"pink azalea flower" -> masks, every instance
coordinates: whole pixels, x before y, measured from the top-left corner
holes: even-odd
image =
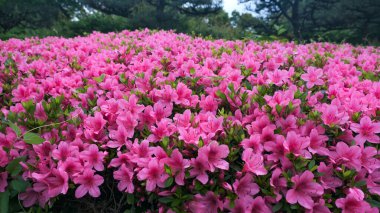
[[[66,142],[62,142],[58,145],[57,149],[54,149],[52,153],[52,157],[57,160],[65,161],[68,157],[75,157],[79,154],[79,150],[77,146],[73,146]]]
[[[189,110],[185,110],[183,114],[175,114],[174,118],[173,119],[175,123],[175,125],[179,128],[187,128],[191,126],[191,111]]]
[[[255,135],[251,135],[250,138],[245,139],[244,138],[240,144],[244,149],[252,148],[255,153],[262,153],[262,152],[264,149],[261,142],[261,135],[259,134],[253,134]]]
[[[53,169],[49,172],[44,174],[35,173],[37,172],[32,173],[32,177],[37,180],[40,184],[40,186],[41,192],[44,191],[44,195],[50,198],[54,197],[60,194],[66,194],[68,190],[68,174],[64,171],[60,169]],[[36,183],[34,187],[36,189],[37,184],[36,186]]]
[[[353,123],[350,127],[350,129],[359,134],[355,136],[355,141],[356,141],[358,145],[363,146],[365,141],[367,141],[373,143],[380,143],[380,137],[376,135],[376,133],[380,133],[380,122],[373,123],[369,117],[365,116],[361,118],[360,123],[360,124]]]
[[[138,122],[135,116],[130,112],[122,112],[124,113],[120,113],[116,120],[116,122],[119,126],[124,127],[124,128],[127,138],[132,138],[134,134],[134,130],[135,128],[138,124]]]
[[[156,120],[156,122],[158,122],[162,120],[163,118],[167,118],[172,114],[173,106],[171,103],[169,104],[164,105],[162,102],[158,102],[154,104],[153,108],[152,115]]]
[[[77,176],[74,180],[75,183],[81,185],[76,189],[75,194],[75,198],[80,198],[87,194],[88,193],[93,197],[99,197],[101,193],[99,187],[104,181],[103,177],[94,173],[96,172],[88,168],[84,170],[82,174]]]
[[[12,95],[13,95],[12,101],[17,102],[21,102],[28,101],[29,97],[30,99],[31,92],[29,88],[24,86],[21,83],[16,89],[12,91]]]
[[[319,134],[318,130],[314,128],[311,131],[308,138],[309,140],[309,145],[308,150],[312,153],[314,154],[317,153],[321,155],[327,155],[328,153],[328,151],[326,147],[325,149],[326,141],[328,141],[328,137],[325,135],[323,135]]]
[[[243,197],[238,197],[238,198],[234,200],[234,206],[231,210],[232,213],[240,213],[251,212],[252,208],[251,207],[252,201],[253,203],[253,198],[250,196],[245,196]]]
[[[159,162],[156,158],[152,158],[149,162],[146,168],[144,168],[137,174],[137,178],[141,181],[146,180],[146,190],[149,191],[153,191],[157,186],[160,187],[164,187],[164,184],[166,180],[169,176],[165,173],[164,166],[163,164],[159,163]]]
[[[343,112],[339,112],[337,106],[333,105],[324,105],[324,109],[323,107],[322,112],[321,118],[326,125],[341,125],[345,124],[348,120],[348,118],[347,113]]]
[[[262,131],[262,135],[261,133],[260,140],[262,144],[263,142],[263,144],[271,141],[275,141],[276,139],[276,135],[274,133],[275,128],[272,126],[269,126],[265,127]]]
[[[53,145],[48,141],[44,141],[42,144],[34,145],[33,146],[34,151],[36,152],[38,156],[42,159],[50,158],[52,154],[53,150],[55,150],[56,146],[57,145]]]
[[[317,197],[322,195],[324,191],[323,187],[317,183],[313,181],[314,175],[310,171],[306,171],[300,175],[296,175],[291,178],[292,183],[293,182],[294,186],[287,192],[286,197],[287,202],[291,203],[292,204],[298,203],[302,206],[307,209],[311,209],[314,205],[314,201],[313,201],[312,197]]]
[[[122,165],[122,164],[126,164],[127,165],[131,163],[132,163],[130,159],[130,157],[129,153],[123,153],[119,151],[117,153],[117,157],[113,158],[109,164],[109,167],[118,167]]]
[[[125,145],[129,142],[128,138],[131,138],[131,132],[128,132],[123,126],[119,125],[117,129],[118,130],[110,130],[109,137],[114,140],[112,140],[107,143],[107,146],[111,148],[116,148],[120,149],[121,147]]]
[[[112,99],[106,100],[100,107],[101,111],[105,116],[109,122],[110,123],[111,123],[115,122],[118,112],[119,108],[119,104],[117,100],[113,98]]]
[[[208,133],[212,133],[214,135],[216,132],[224,130],[223,129],[223,117],[215,118],[214,118],[210,116],[207,121],[208,122],[202,122],[200,125],[201,129],[205,132]]]
[[[5,190],[8,185],[8,181],[7,180],[8,176],[8,172],[1,172],[0,175],[0,192],[4,192]]]
[[[305,149],[309,147],[309,145],[310,141],[305,138],[300,136],[293,131],[289,132],[288,133],[286,139],[284,143],[285,152],[294,154],[296,156],[302,156],[306,158],[311,158],[311,156],[309,152]]]
[[[380,160],[376,158],[378,151],[375,147],[373,147],[367,146],[369,147],[362,148],[361,161],[362,166],[367,169],[369,173],[371,173],[375,170],[379,168],[380,168]]]
[[[138,128],[141,129],[143,129],[145,124],[148,127],[153,125],[155,123],[156,119],[154,116],[154,114],[152,106],[148,106],[146,107],[145,107],[144,111],[140,113],[139,114],[138,121],[139,119],[139,124]]]
[[[288,115],[286,119],[281,118],[276,121],[276,125],[281,128],[281,131],[287,133],[291,131],[297,131],[298,128],[297,123],[296,117],[292,115]],[[275,129],[274,127],[273,130]]]
[[[51,197],[55,197],[60,194],[66,194],[68,190],[68,174],[64,171],[60,169],[52,169],[51,175],[50,175],[43,180],[48,184],[49,189],[48,192],[48,196]]]
[[[179,135],[178,139],[183,140],[185,143],[190,144],[198,145],[200,136],[198,129],[192,128],[191,127],[187,129],[182,128],[178,128]]]
[[[271,208],[268,207],[264,199],[260,196],[254,198],[252,202],[251,204],[250,202],[250,207],[248,212],[257,213],[270,213],[272,212]]]
[[[171,135],[176,131],[176,127],[172,124],[170,119],[163,119],[157,123],[157,128],[156,126],[152,126],[151,129],[152,134],[148,137],[148,140],[151,142],[156,142],[160,140],[165,137],[167,137]]]
[[[248,196],[252,196],[258,193],[260,190],[259,186],[255,183],[253,181],[253,176],[250,174],[246,174],[245,176],[239,179],[235,180],[233,187],[235,192],[239,197]]]
[[[369,190],[370,193],[379,195],[380,197],[380,171],[378,168],[377,170],[371,173],[368,177],[367,182],[367,186]]]
[[[308,67],[307,72],[307,73],[301,75],[301,78],[307,82],[306,86],[308,87],[306,88],[311,88],[315,85],[323,85],[324,83],[324,82],[321,78],[323,74],[323,70],[318,68],[316,69],[312,67]]]
[[[197,180],[199,180],[202,184],[206,184],[208,182],[208,178],[207,171],[210,171],[210,167],[208,162],[206,156],[199,156],[196,158],[192,158],[191,161],[191,165],[192,169],[190,170],[190,174],[193,178],[195,176]]]
[[[344,165],[351,169],[356,169],[354,170],[360,171],[362,165],[361,164],[361,150],[359,146],[351,146],[349,147],[346,143],[342,142],[338,142],[336,146],[336,151],[334,152],[330,152],[330,157],[333,161],[335,163]]]
[[[251,148],[247,148],[249,149],[244,150],[242,155],[242,159],[245,163],[243,169],[243,171],[248,171],[253,173],[257,175],[263,175],[267,174],[267,171],[264,166],[263,157],[261,154],[255,154]]]
[[[160,96],[160,102],[162,102],[166,105],[170,105],[173,102],[177,101],[178,97],[178,96],[175,90],[169,85],[165,85],[163,89],[158,91],[158,96]]]
[[[119,169],[119,170],[114,171],[114,176],[115,180],[119,180],[120,181],[118,184],[118,188],[120,191],[124,191],[129,193],[133,193],[134,192],[133,175],[133,171],[129,168],[127,168],[123,163]]]
[[[284,177],[280,177],[282,173],[281,169],[277,168],[273,171],[271,178],[270,179],[270,186],[274,188],[274,192],[276,195],[276,201],[278,201],[282,198],[282,194],[281,196],[280,191],[284,191],[284,188],[285,190],[287,186],[287,182],[285,178]]]
[[[181,82],[179,82],[176,89],[177,96],[178,96],[176,101],[175,102],[176,104],[180,104],[186,106],[190,106],[191,102],[191,100],[192,90],[187,87],[186,85]]]
[[[327,166],[326,165],[324,162],[321,162],[319,166],[317,171],[323,174],[320,178],[320,182],[324,189],[332,189],[334,192],[336,188],[341,186],[342,185],[342,181],[337,177],[334,176],[334,169],[332,164],[331,164]]]
[[[168,162],[170,158],[169,158],[167,153],[166,152],[162,147],[158,146],[150,148],[153,150],[152,152],[155,158],[157,158],[157,160],[161,163],[166,163]]]
[[[108,121],[104,120],[102,114],[99,112],[95,112],[95,113],[94,117],[89,117],[84,121],[85,133],[86,138],[89,139],[96,141],[98,141],[100,135],[101,136],[102,136],[103,130],[104,127],[107,122]]]
[[[228,162],[222,159],[227,157],[229,153],[229,149],[227,145],[219,145],[216,141],[212,142],[206,146],[201,147],[198,151],[198,156],[204,156],[207,158],[210,169],[211,173],[212,172],[217,168],[224,170],[228,170],[229,166]]]
[[[66,172],[69,176],[71,178],[75,177],[75,176],[83,170],[83,166],[80,161],[81,160],[76,157],[69,157],[64,161],[59,161],[58,164],[57,168],[61,169]]]
[[[285,152],[287,151],[284,146],[285,140],[285,138],[281,135],[277,135],[276,138],[277,139],[273,142],[269,142],[264,144],[264,149],[269,152],[272,153],[267,156],[267,158],[268,160],[277,162],[277,161],[285,159]]]
[[[119,104],[120,108],[126,110],[124,111],[130,112],[133,117],[137,117],[139,113],[143,111],[144,110],[144,106],[139,104],[138,103],[139,100],[137,96],[135,95],[131,95],[128,100],[129,101],[124,101]]]
[[[172,172],[175,176],[175,182],[179,185],[184,185],[185,173],[185,169],[189,167],[190,165],[190,164],[189,160],[185,159],[183,159],[183,157],[179,150],[177,149],[175,149],[172,153],[170,158],[168,159],[167,163],[170,167],[172,171]]]
[[[99,171],[103,171],[104,169],[103,161],[105,156],[107,155],[107,152],[100,152],[98,148],[99,147],[94,144],[91,144],[88,148],[80,153],[80,158],[84,160],[86,163],[86,165],[92,167],[90,168],[95,168],[95,170]]]
[[[46,121],[48,117],[47,116],[44,110],[42,103],[40,103],[42,102],[38,103],[37,102],[35,111],[34,116],[38,119],[44,121]]]
[[[190,208],[188,209],[192,212],[201,213],[217,213],[219,208],[219,210],[222,210],[223,208],[223,203],[219,199],[213,192],[209,191],[203,196],[199,194],[198,194],[194,196],[194,200],[190,202],[189,206]]]
[[[304,212],[309,213],[331,213],[331,212],[327,206],[325,204],[325,200],[323,199],[319,199],[319,201],[314,203],[313,207],[310,209],[308,209]]]
[[[340,198],[336,200],[336,206],[341,209],[343,213],[354,213],[359,212],[368,213],[372,212],[371,209],[370,205],[366,202],[364,200],[364,193],[359,189],[355,188],[351,188],[350,187],[349,192],[345,198]]]
[[[41,206],[39,207],[44,207],[48,200],[48,198],[44,196],[39,192],[35,191],[32,187],[30,187],[26,189],[26,191],[19,194],[18,197],[22,202],[23,206],[27,207],[31,207],[32,206],[36,203],[39,202],[37,203]]]
[[[206,96],[202,95],[201,100],[199,104],[203,112],[210,112],[215,113],[218,108],[218,103],[214,97],[210,96],[204,97]]]
[[[131,149],[130,157],[128,157],[131,162],[135,163],[139,166],[142,167],[146,167],[148,163],[150,160],[151,156],[153,153],[153,151],[151,147],[149,147],[149,141],[145,140],[143,140],[140,144],[136,138],[135,141],[132,146]]]
[[[247,129],[249,134],[252,135],[255,133],[259,133],[261,134],[263,129],[268,126],[272,127],[274,129],[277,127],[273,124],[271,124],[271,122],[268,117],[269,116],[264,115],[262,116],[250,124],[252,125],[247,125]]]

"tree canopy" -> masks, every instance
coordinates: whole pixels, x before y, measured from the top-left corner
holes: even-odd
[[[178,32],[229,39],[285,39],[306,42],[312,41],[349,42],[357,44],[380,43],[380,17],[377,13],[380,9],[380,0],[239,0],[240,3],[248,3],[248,12],[242,13],[235,11],[229,14],[223,10],[222,0],[27,0],[0,0],[0,38],[5,39],[12,37],[39,36],[53,35],[64,36],[70,36],[83,35],[94,30],[104,32],[147,28],[154,29],[172,29]]]

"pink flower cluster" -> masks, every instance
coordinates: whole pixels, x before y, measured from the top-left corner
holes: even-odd
[[[163,212],[189,211],[194,212],[274,212],[278,211],[335,212],[378,212],[380,193],[380,81],[380,49],[373,47],[357,47],[324,43],[300,45],[292,43],[262,43],[218,40],[212,41],[164,31],[156,32],[140,31],[103,34],[95,33],[88,36],[69,39],[53,37],[34,39],[0,41],[0,102],[2,122],[0,126],[0,192],[14,192],[25,208],[36,205],[53,207],[57,197],[73,196],[78,199],[88,196],[107,200],[107,183],[116,183],[115,190],[134,195],[134,202],[124,204],[145,208],[147,203]],[[31,132],[41,137],[43,141],[28,139],[25,135]],[[26,185],[21,190],[15,182]]]

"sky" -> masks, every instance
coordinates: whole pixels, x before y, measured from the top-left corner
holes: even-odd
[[[235,10],[239,11],[241,14],[241,12],[245,12],[245,5],[243,4],[238,4],[238,0],[223,0],[223,6],[224,10],[230,14],[231,16],[232,11]]]

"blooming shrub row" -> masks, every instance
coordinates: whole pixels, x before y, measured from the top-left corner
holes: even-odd
[[[239,41],[211,41],[163,31],[155,32],[145,30],[106,34],[94,33],[88,36],[69,39],[53,37],[34,39],[0,41],[0,104],[1,108],[0,145],[0,203],[11,203],[0,208],[17,209],[11,202],[18,199],[24,208],[49,208],[77,199],[92,203],[94,208],[112,208],[116,211],[205,212],[231,211],[236,212],[378,212],[380,193],[379,135],[380,131],[380,49],[373,47],[357,47],[324,43],[300,45],[292,43],[259,43]]]

